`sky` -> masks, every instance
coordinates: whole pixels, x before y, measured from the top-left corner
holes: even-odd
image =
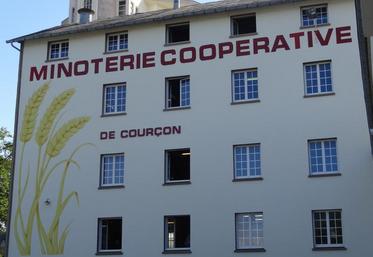
[[[16,95],[18,74],[19,52],[11,47],[11,45],[5,43],[6,40],[31,33],[57,25],[68,16],[68,6],[69,0],[34,0],[30,1],[24,0],[12,0],[10,1],[3,1],[2,6],[2,12],[0,16],[0,79],[0,127],[4,127],[13,133],[15,112]],[[211,2],[208,0],[199,0],[199,2]]]

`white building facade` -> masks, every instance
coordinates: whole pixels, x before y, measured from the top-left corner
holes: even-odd
[[[106,255],[153,257],[169,254],[177,256],[188,255],[199,257],[256,256],[282,257],[297,256],[367,257],[371,255],[371,232],[373,228],[373,166],[371,136],[372,125],[370,44],[372,35],[364,22],[370,17],[359,1],[347,0],[254,1],[242,0],[190,5],[180,8],[131,13],[118,17],[96,19],[86,24],[74,24],[79,20],[70,15],[70,24],[10,40],[21,43],[21,49],[16,126],[16,154],[13,181],[8,250],[8,257],[61,255],[66,257]]]

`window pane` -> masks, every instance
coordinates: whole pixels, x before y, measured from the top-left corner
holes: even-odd
[[[235,146],[234,149],[235,171],[235,176],[236,178],[240,178],[260,176],[261,174],[261,170],[260,149],[260,145],[249,145],[245,146]]]
[[[105,100],[104,113],[121,113],[126,111],[126,85],[120,84],[122,85],[109,86],[105,86]]]
[[[236,243],[238,249],[253,248],[259,248],[263,247],[263,214],[259,213],[253,214],[248,213],[246,214],[240,214],[236,215]]]
[[[124,157],[123,153],[118,155],[104,155],[102,158],[103,167],[102,168],[102,185],[120,185],[124,184],[124,167],[125,169],[124,162]]]
[[[181,81],[181,106],[189,106],[190,104],[190,80],[188,79],[184,79],[182,80]]]
[[[328,24],[328,15],[327,6],[316,6],[318,7],[314,7],[306,8],[301,11],[302,21],[302,26],[307,27],[318,25],[321,25]]]

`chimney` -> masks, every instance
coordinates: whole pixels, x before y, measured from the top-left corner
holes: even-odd
[[[79,23],[82,24],[86,24],[92,21],[92,16],[93,18],[94,11],[88,8],[82,8],[78,10],[79,16],[80,14]]]
[[[176,9],[180,8],[180,1],[182,0],[173,0],[174,7],[172,8]]]

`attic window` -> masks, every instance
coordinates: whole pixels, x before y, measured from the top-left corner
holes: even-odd
[[[126,0],[119,0],[118,5],[118,15],[121,16],[125,16],[126,14]]]
[[[59,41],[51,42],[49,43],[48,52],[48,60],[55,60],[68,58],[69,50],[69,44],[68,40],[63,40],[65,41]]]
[[[243,15],[231,17],[231,33],[233,36],[238,35],[242,35],[255,33],[257,32],[256,27],[256,15],[254,14],[251,14],[247,15]]]
[[[190,41],[190,28],[189,23],[183,23],[181,24],[175,24],[167,25],[166,28],[166,44],[171,44],[175,43],[186,42]]]
[[[175,150],[167,150],[166,153],[166,174],[165,183],[183,182],[190,181],[190,149],[179,149]]]

